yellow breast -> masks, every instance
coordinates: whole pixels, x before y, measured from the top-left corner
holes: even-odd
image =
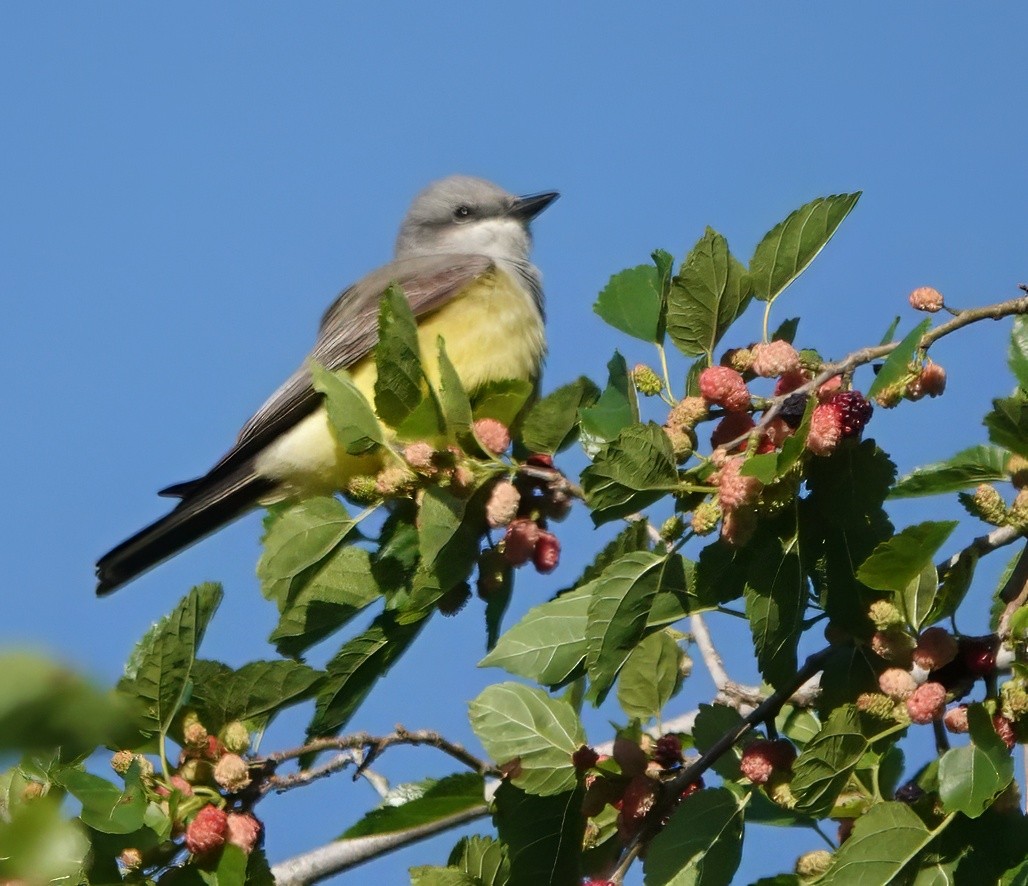
[[[544,325],[531,295],[508,274],[495,268],[475,281],[443,307],[419,319],[418,336],[423,365],[432,385],[439,387],[438,340],[442,336],[448,356],[469,394],[489,381],[511,378],[536,381],[545,352]],[[282,484],[282,493],[276,499],[299,493],[324,492],[343,488],[351,476],[376,472],[380,463],[378,457],[353,457],[340,450],[332,436],[324,408],[320,408],[274,442],[257,458],[257,473]],[[353,382],[373,405],[376,375],[373,354],[349,369]]]

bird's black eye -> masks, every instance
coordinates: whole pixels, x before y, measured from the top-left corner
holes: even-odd
[[[468,205],[462,204],[457,207],[454,211],[454,218],[459,221],[468,219],[472,213],[472,209]]]

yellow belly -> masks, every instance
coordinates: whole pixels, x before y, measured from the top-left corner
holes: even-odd
[[[418,328],[419,346],[426,375],[434,386],[439,386],[438,339],[443,337],[447,354],[469,394],[490,381],[512,378],[536,381],[545,351],[543,323],[531,297],[515,280],[502,271],[495,270],[483,276],[440,309],[421,318]],[[356,457],[341,451],[332,435],[324,408],[318,409],[268,447],[257,459],[256,468],[259,475],[277,481],[282,489],[276,500],[300,493],[327,492],[343,488],[354,475],[375,473],[382,463],[379,455]],[[372,354],[349,369],[353,382],[372,405],[377,371]]]

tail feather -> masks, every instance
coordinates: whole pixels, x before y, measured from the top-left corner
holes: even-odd
[[[114,548],[97,561],[97,596],[108,594],[189,546],[254,508],[262,497],[274,489],[274,484],[247,471],[222,479],[210,488],[204,490],[202,481],[197,481],[185,498],[169,513],[143,529]]]

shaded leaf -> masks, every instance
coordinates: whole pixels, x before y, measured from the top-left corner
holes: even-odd
[[[757,299],[767,301],[775,299],[809,264],[828,242],[840,224],[853,208],[860,196],[860,192],[850,194],[836,195],[818,198],[797,209],[768,232],[757,246],[749,266],[750,284]]]
[[[1028,390],[1028,319],[1023,315],[1015,316],[1011,332],[1011,337],[1008,352],[1008,366],[1021,388]]]
[[[682,677],[680,667],[683,655],[679,646],[665,629],[646,636],[630,653],[618,676],[617,696],[620,707],[629,717],[643,721],[659,716],[665,705],[673,697],[680,685]]]
[[[591,406],[599,399],[600,391],[592,381],[583,376],[571,383],[563,386],[536,402],[527,413],[521,427],[521,441],[528,452],[554,454],[572,443],[577,433],[580,410]]]
[[[535,391],[535,386],[529,381],[522,379],[504,379],[485,383],[470,394],[475,419],[494,418],[508,427],[512,427]]]
[[[1017,395],[1008,398],[992,400],[993,410],[985,416],[984,423],[987,428],[990,441],[1020,455],[1028,457],[1028,395],[1020,391]]]
[[[582,844],[586,820],[581,811],[583,792],[579,789],[552,796],[538,796],[526,793],[509,783],[503,782],[494,796],[495,809],[494,820],[501,841],[507,846],[510,863],[510,883],[537,886],[568,886],[579,882]]]
[[[484,778],[476,773],[459,773],[439,779],[429,779],[415,785],[404,785],[404,793],[408,798],[401,802],[391,795],[387,802],[369,812],[341,835],[343,839],[398,832],[440,821],[461,812],[478,807],[485,809],[484,791],[485,787]]]
[[[861,732],[857,710],[851,705],[844,705],[835,709],[817,734],[801,752],[793,767],[793,776],[790,787],[796,799],[795,812],[819,818],[830,813],[838,797],[868,747],[868,742]]]
[[[731,882],[741,859],[744,817],[743,804],[726,788],[712,788],[693,793],[681,802],[666,825],[656,836],[648,848],[644,864],[645,886],[655,886],[695,884],[699,886],[722,886]]]
[[[355,385],[345,370],[328,371],[312,360],[309,365],[312,376],[312,387],[325,396],[325,406],[331,430],[340,447],[346,452],[352,455],[366,454],[385,444],[383,430],[371,405]]]
[[[125,776],[125,785],[123,789],[100,777],[79,769],[69,769],[62,774],[60,781],[66,789],[82,803],[80,819],[89,826],[104,833],[117,834],[133,833],[143,826],[148,800],[140,779],[138,762],[134,762]]]
[[[477,886],[504,886],[510,879],[510,865],[506,845],[491,837],[474,835],[461,838],[451,852],[449,863],[473,877]]]
[[[616,351],[608,364],[608,384],[594,404],[580,410],[580,422],[583,444],[587,452],[594,453],[602,442],[613,440],[624,428],[638,421],[639,415],[636,391],[630,378],[625,359]]]
[[[971,744],[946,751],[939,762],[939,795],[946,812],[960,812],[971,818],[977,818],[990,806],[992,802],[1012,781],[1014,773],[1013,757],[1003,741],[995,732],[989,715],[982,704],[968,705],[968,719],[972,740]]]
[[[791,679],[797,671],[797,645],[802,631],[808,591],[806,578],[802,570],[795,542],[780,543],[772,538],[769,543],[762,546],[748,577],[745,589],[746,609],[761,675],[776,689]]]
[[[380,306],[378,321],[378,339],[375,349],[375,358],[377,373],[374,388],[375,412],[389,426],[398,429],[425,400],[426,379],[422,366],[416,321],[406,297],[398,286],[391,284],[383,295]]]

